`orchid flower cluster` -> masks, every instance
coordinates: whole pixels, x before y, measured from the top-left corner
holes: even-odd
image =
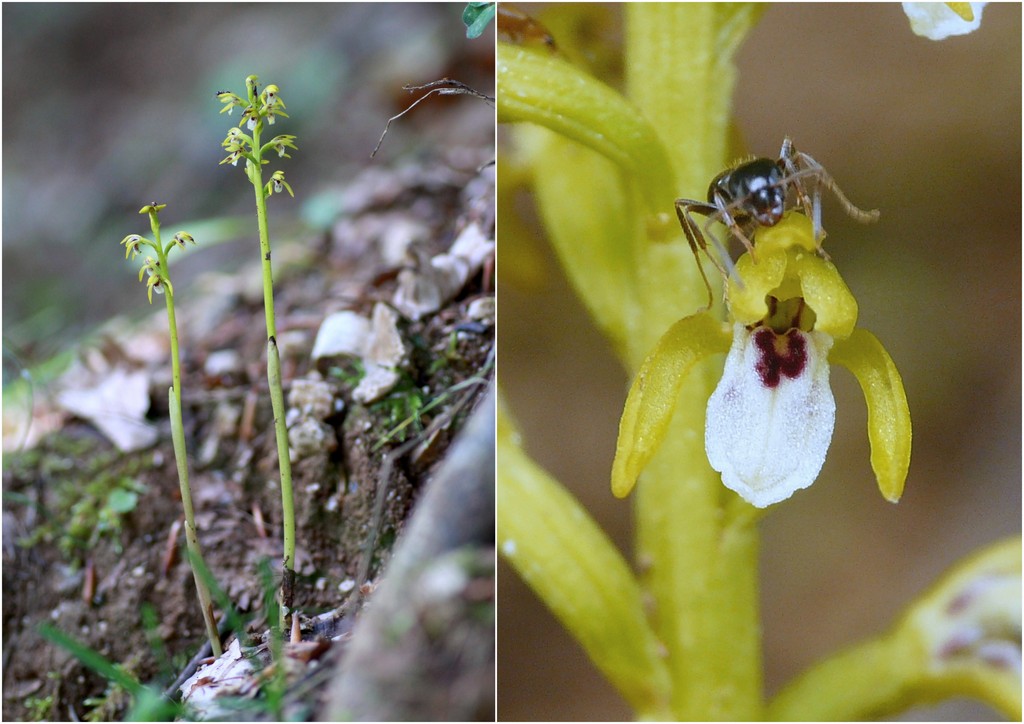
[[[249,135],[239,127],[231,127],[221,145],[228,154],[220,163],[235,166],[244,158],[247,178],[254,187],[262,267],[264,302],[268,342],[267,351],[268,382],[274,416],[281,482],[284,549],[282,589],[282,624],[292,605],[295,563],[295,524],[291,469],[280,366],[280,359],[276,335],[270,241],[266,202],[269,196],[286,192],[293,198],[294,193],[282,170],[274,171],[269,181],[263,182],[262,167],[270,162],[264,156],[275,152],[279,158],[289,158],[288,149],[296,150],[294,135],[280,134],[263,144],[261,138],[264,128],[275,124],[277,117],[288,117],[279,87],[271,83],[259,91],[258,76],[251,75],[246,78],[246,98],[227,91],[219,92],[216,97],[223,105],[220,112],[231,115],[235,108],[241,108],[242,122]]]
[[[142,246],[147,246],[155,251],[157,258],[147,256],[139,272],[140,283],[144,275],[148,275],[147,288],[148,299],[151,304],[153,292],[164,294],[166,288],[173,295],[173,290],[167,270],[167,255],[171,249],[176,247],[184,249],[188,243],[195,245],[195,240],[188,232],[178,231],[164,247],[160,245],[158,213],[167,206],[154,202],[143,207],[138,213],[150,215],[151,228],[156,241],[134,234],[127,235],[120,243],[125,246],[125,258],[133,260],[141,253]]]
[[[200,549],[194,516],[188,473],[187,453],[182,419],[181,386],[181,370],[174,302],[174,292],[168,272],[168,253],[175,248],[184,249],[188,243],[196,244],[192,234],[180,230],[164,245],[161,240],[159,214],[167,205],[153,202],[142,207],[138,213],[148,215],[153,239],[136,234],[128,234],[120,243],[125,246],[125,258],[133,260],[140,254],[143,246],[151,248],[157,257],[147,256],[139,272],[139,282],[148,274],[147,295],[151,304],[153,292],[165,296],[171,349],[172,377],[173,382],[168,392],[169,414],[182,503],[185,519],[186,544],[208,638],[215,655],[221,654],[221,646],[213,611],[211,593],[199,569],[206,569]]]
[[[247,100],[229,91],[217,93],[217,99],[224,104],[221,113],[232,114],[237,107],[242,108],[242,119],[247,130],[254,132],[252,137],[237,127],[230,128],[221,146],[229,153],[220,163],[237,166],[239,160],[244,159],[257,168],[263,164],[270,163],[262,157],[272,151],[277,153],[279,158],[291,158],[286,149],[298,150],[294,144],[295,136],[287,134],[277,135],[254,152],[259,143],[259,134],[265,121],[267,125],[274,125],[277,116],[287,117],[284,101],[280,98],[278,86],[272,84],[265,87],[257,97],[257,76],[250,76],[245,80],[249,96]],[[286,190],[293,197],[293,191],[284,179],[284,171],[276,171],[271,181],[264,187],[265,195]],[[252,179],[252,171],[247,171]]]

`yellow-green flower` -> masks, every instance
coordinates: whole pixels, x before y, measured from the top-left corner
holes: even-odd
[[[259,111],[257,110],[255,106],[250,104],[243,110],[242,117],[246,124],[247,129],[251,131],[255,129],[260,117]]]
[[[288,117],[288,114],[279,109],[284,104],[280,104],[276,107],[272,107],[270,106],[266,107],[263,113],[269,125],[274,125],[276,119],[276,115],[279,115],[283,117]]]
[[[147,281],[147,289],[149,302],[152,303],[152,294],[154,291],[158,294],[164,294],[164,285],[169,289],[171,288],[170,282],[164,279],[159,274],[152,274]]]
[[[160,211],[166,207],[166,204],[159,204],[156,202],[151,202],[150,204],[146,205],[140,209],[139,214],[147,214],[153,212],[155,213]]]
[[[245,81],[248,95],[250,102],[255,98],[256,93],[255,93],[258,86],[258,76],[254,74],[246,77]]]
[[[217,99],[225,104],[220,113],[228,112],[228,116],[232,114],[235,107],[245,107],[245,101],[235,94],[228,91],[224,91],[216,94]]]
[[[267,195],[274,193],[281,193],[286,189],[290,196],[294,197],[293,191],[289,184],[285,181],[285,176],[284,172],[279,170],[274,172],[271,179],[266,185],[264,190]]]
[[[143,239],[139,234],[129,234],[120,243],[126,245],[126,260],[130,256],[133,260],[140,252],[141,243]]]
[[[237,127],[232,127],[228,132],[222,144],[223,147],[229,150],[237,150],[242,149],[251,144],[251,138],[245,134]]]
[[[621,421],[612,478],[613,493],[625,497],[667,433],[683,376],[702,358],[729,350],[721,380],[708,402],[704,445],[711,467],[722,474],[723,483],[757,508],[782,501],[814,482],[824,462],[834,428],[835,406],[829,383],[829,363],[838,363],[850,369],[859,380],[867,401],[871,462],[883,496],[894,503],[900,499],[909,465],[911,434],[909,411],[900,377],[887,352],[871,333],[856,327],[858,305],[833,264],[817,255],[811,220],[793,211],[775,226],[758,230],[755,262],[749,253],[740,258],[726,288],[730,322],[723,324],[704,311],[673,324],[644,362],[630,390]]]
[[[279,91],[278,85],[270,84],[263,91],[261,96],[262,104],[260,112],[267,120],[268,124],[273,125],[275,122],[275,115],[280,115],[284,117],[288,117],[288,113],[284,112],[285,104],[278,95]]]
[[[165,287],[173,292],[169,279],[165,278],[161,268],[160,262],[150,257],[146,257],[145,262],[139,271],[139,281],[141,282],[144,275],[148,274],[147,285],[147,293],[150,304],[152,301],[152,295],[154,291],[158,294],[163,294]]]
[[[188,232],[180,231],[174,235],[173,240],[180,248],[184,248],[187,242],[196,245],[194,238]]]
[[[286,148],[297,149],[293,142],[296,136],[284,134],[277,136],[268,143],[264,148],[268,150],[274,150],[278,152],[279,157],[288,158],[292,157],[286,153]]]
[[[997,706],[1009,716],[1020,718],[1020,679],[1022,663],[1021,638],[1021,539],[1008,539],[972,556],[948,573],[924,596],[912,606],[899,626],[900,635],[912,638],[923,687],[948,692],[951,688],[972,693]]]

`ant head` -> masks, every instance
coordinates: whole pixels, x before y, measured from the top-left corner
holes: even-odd
[[[786,188],[784,172],[777,162],[766,158],[759,158],[741,165],[726,174],[719,180],[718,189],[736,208],[736,214],[752,217],[760,226],[774,226],[782,217],[785,210],[786,196]]]
[[[751,216],[762,226],[774,226],[783,216],[785,209],[786,192],[784,186],[770,182],[762,177],[753,180],[748,202],[748,209]]]

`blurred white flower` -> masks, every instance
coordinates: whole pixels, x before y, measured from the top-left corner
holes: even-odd
[[[979,28],[985,2],[959,3],[929,3],[903,2],[903,9],[909,20],[914,33],[932,40],[941,40],[951,36],[967,34]]]

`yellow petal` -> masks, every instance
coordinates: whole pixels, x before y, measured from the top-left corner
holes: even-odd
[[[757,252],[792,249],[801,249],[812,252],[817,250],[817,245],[814,238],[812,222],[807,216],[798,212],[788,212],[775,226],[758,228],[755,241]]]
[[[762,249],[759,238],[755,260],[749,253],[743,254],[737,262],[735,274],[730,277],[728,285],[728,303],[731,316],[735,321],[748,326],[759,322],[768,316],[769,310],[766,298],[770,294],[777,297],[777,291],[785,278],[788,262],[787,250],[780,248],[770,248]]]
[[[736,262],[736,272],[728,286],[729,309],[734,320],[749,326],[765,319],[769,312],[767,295],[781,301],[802,296],[815,314],[814,329],[840,340],[850,335],[856,324],[858,309],[856,301],[834,265],[817,256],[811,221],[804,214],[790,212],[776,226],[758,229],[754,255],[746,253]]]
[[[814,330],[826,333],[836,339],[845,339],[854,331],[858,314],[858,306],[856,300],[832,263],[813,254],[791,252],[792,260],[786,276],[792,274],[799,277],[802,295],[807,304],[815,313]]]
[[[619,498],[625,497],[633,488],[639,475],[658,449],[668,429],[684,377],[696,363],[709,355],[728,352],[731,337],[724,325],[705,312],[679,320],[664,334],[641,367],[630,389],[621,420],[612,472],[612,493]]]
[[[846,340],[836,340],[829,357],[830,362],[842,365],[854,374],[863,390],[868,410],[868,431],[871,450],[871,463],[882,495],[891,502],[898,502],[902,494],[910,462],[912,430],[909,409],[902,380],[892,360],[876,337],[868,331],[858,328]]]
[[[972,22],[974,19],[974,13],[970,2],[948,2],[950,3],[945,3],[947,7],[959,16],[963,20],[966,22]]]

